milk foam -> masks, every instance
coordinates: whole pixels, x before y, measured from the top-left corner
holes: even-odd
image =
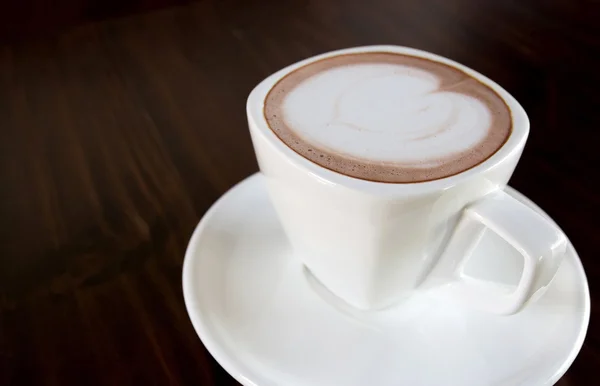
[[[309,78],[292,90],[283,101],[283,119],[290,128],[305,141],[337,153],[363,160],[379,161],[413,167],[430,167],[443,164],[446,157],[470,149],[484,138],[491,125],[491,115],[487,106],[482,102],[470,96],[440,89],[441,81],[435,75],[422,70],[399,65],[383,64],[359,64],[333,68]]]
[[[270,92],[265,101],[265,117],[270,127],[280,139],[299,154],[324,167],[358,178],[386,182],[416,182],[445,177],[471,168],[491,156],[507,139],[511,131],[511,114],[505,102],[491,89],[474,78],[450,66],[420,58],[390,53],[370,53],[338,56],[309,64],[285,76]]]

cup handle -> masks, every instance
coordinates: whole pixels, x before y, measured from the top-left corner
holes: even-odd
[[[567,238],[559,228],[540,214],[503,191],[499,190],[465,208],[453,233],[433,272],[438,278],[441,271],[446,278],[450,277],[449,290],[458,298],[477,308],[496,314],[510,315],[520,310],[538,291],[543,292],[555,275],[565,254],[567,246]],[[489,280],[475,279],[464,274],[464,268],[486,229],[490,230],[505,241],[523,257],[522,271],[516,288],[513,292],[499,291],[499,285]],[[510,274],[518,275],[520,269],[512,266]],[[503,258],[503,256],[490,256],[494,258]]]

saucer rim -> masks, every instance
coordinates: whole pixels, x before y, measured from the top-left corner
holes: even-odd
[[[235,357],[218,342],[205,320],[197,310],[199,303],[194,292],[194,279],[190,267],[199,247],[200,237],[214,216],[235,192],[253,181],[264,177],[260,172],[256,172],[236,183],[220,196],[202,216],[191,235],[185,252],[182,273],[182,285],[184,301],[189,318],[201,342],[209,353],[222,368],[239,383],[244,386],[279,386],[271,382],[258,384],[250,378],[265,381],[261,375],[250,369],[239,359]],[[574,268],[581,280],[579,287],[584,291],[584,308],[578,335],[574,341],[570,351],[561,365],[543,386],[553,386],[566,373],[580,353],[588,331],[591,312],[591,301],[587,276],[579,255],[567,236],[570,248],[573,255]],[[530,199],[512,187],[507,185],[504,189],[511,196],[538,211],[546,218],[563,231],[547,213]],[[253,375],[248,377],[243,374]]]

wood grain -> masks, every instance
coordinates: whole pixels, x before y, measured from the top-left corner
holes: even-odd
[[[52,33],[43,33],[11,40],[0,46],[0,346],[0,385],[185,385],[231,385],[236,384],[207,353],[190,324],[182,299],[181,272],[184,251],[192,230],[208,207],[232,185],[257,170],[246,124],[245,103],[248,93],[265,76],[295,61],[333,49],[366,44],[386,43],[405,45],[432,51],[463,63],[496,80],[524,105],[532,124],[531,138],[510,184],[535,201],[558,222],[577,248],[587,271],[592,294],[592,317],[584,348],[559,385],[591,385],[600,365],[600,330],[596,300],[600,273],[595,236],[599,235],[600,197],[597,191],[600,133],[600,31],[598,2],[559,1],[373,0],[364,2],[329,0],[251,1],[209,0],[142,13],[154,7],[127,8],[129,16],[105,18],[113,13],[91,9],[83,19],[75,15]],[[31,30],[46,31],[30,21]],[[164,1],[160,5],[186,3]]]

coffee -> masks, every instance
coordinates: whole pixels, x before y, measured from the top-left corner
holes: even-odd
[[[312,62],[286,75],[274,85],[265,99],[264,114],[269,127],[285,144],[302,156],[321,166],[345,175],[365,180],[395,183],[423,182],[448,177],[472,168],[492,156],[507,141],[512,129],[511,112],[503,99],[492,89],[475,78],[458,69],[446,64],[414,56],[384,52],[365,52],[339,55]]]

